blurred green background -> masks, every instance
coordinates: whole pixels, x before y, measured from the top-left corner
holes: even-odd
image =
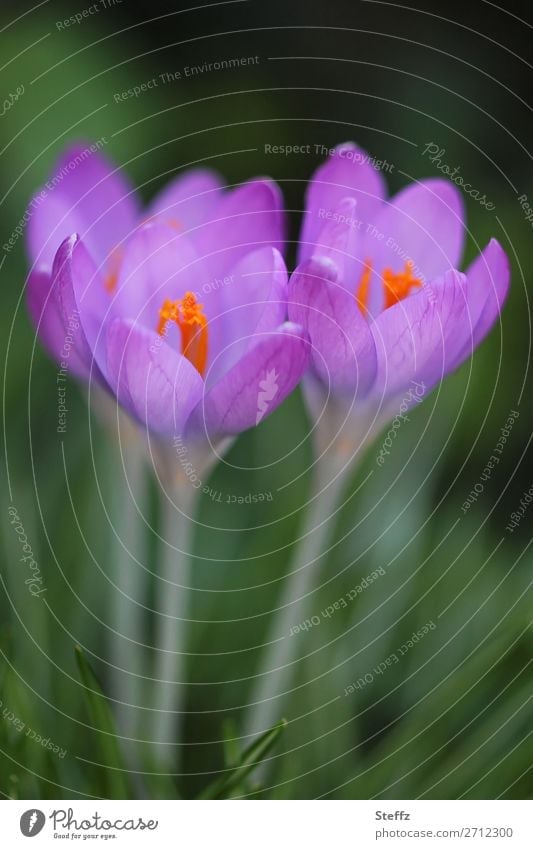
[[[322,585],[313,597],[311,612],[325,608],[379,566],[386,572],[354,602],[303,636],[290,699],[282,706],[289,725],[270,754],[259,789],[249,780],[235,791],[265,798],[521,798],[533,796],[531,725],[531,507],[512,535],[504,528],[531,483],[530,273],[532,234],[517,197],[533,196],[531,157],[531,9],[528,3],[420,2],[417,11],[395,4],[348,0],[190,4],[122,0],[63,30],[56,23],[91,4],[48,1],[39,5],[3,2],[0,16],[2,98],[24,85],[24,94],[0,117],[3,245],[64,144],[73,138],[106,139],[105,151],[125,168],[147,200],[182,167],[205,160],[233,183],[264,172],[280,182],[291,217],[291,240],[296,239],[306,180],[322,158],[313,154],[287,157],[265,153],[265,144],[333,144],[350,139],[395,166],[387,177],[392,191],[437,171],[421,151],[430,141],[445,149],[445,160],[496,204],[491,213],[468,197],[469,260],[491,235],[500,240],[513,262],[512,291],[501,322],[473,358],[413,412],[381,469],[371,447],[338,520],[335,546],[323,564]],[[231,763],[231,746],[221,740],[241,734],[255,673],[261,670],[261,646],[279,595],[310,483],[307,415],[299,392],[255,430],[240,437],[209,483],[227,493],[274,492],[272,502],[237,506],[203,497],[195,541],[187,631],[187,702],[181,763],[174,777],[129,776],[111,734],[111,718],[92,712],[74,657],[79,644],[108,696],[118,690],[109,662],[114,610],[112,579],[118,549],[111,523],[122,472],[114,439],[86,403],[86,389],[69,386],[69,427],[63,445],[56,431],[56,368],[38,348],[21,299],[28,264],[22,239],[2,262],[3,430],[0,625],[0,792],[16,799],[131,795],[194,796]],[[18,544],[7,517],[12,497],[46,580],[48,608],[30,595],[21,579]],[[184,78],[116,104],[113,95],[166,72],[236,56],[259,56],[257,64]],[[394,653],[411,634],[430,620],[437,626],[397,664],[353,695],[342,696],[345,687]],[[520,412],[495,473],[467,514],[460,508],[481,475],[512,409]],[[147,533],[132,554],[156,572],[156,535]],[[10,714],[68,753],[60,758],[18,729]],[[162,772],[146,744],[139,743],[134,756],[147,772]],[[145,509],[154,528],[159,522],[157,494],[152,483]],[[138,710],[138,737],[147,740],[147,711]],[[153,600],[155,579],[148,571],[145,604]],[[146,613],[146,643],[153,639],[153,616]],[[146,681],[139,703],[147,705],[150,685]],[[146,669],[154,655],[146,648]]]

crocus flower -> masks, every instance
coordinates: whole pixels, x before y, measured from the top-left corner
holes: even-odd
[[[318,384],[357,409],[392,410],[402,395],[407,399],[413,384],[427,392],[473,352],[497,320],[508,292],[510,274],[508,259],[498,242],[493,238],[463,274],[459,271],[465,234],[463,205],[459,191],[449,180],[429,179],[411,184],[389,200],[382,174],[373,167],[368,156],[352,144],[343,144],[319,167],[308,186],[305,213],[299,248],[299,264],[290,281],[289,318],[306,328],[312,346],[311,367]]]
[[[284,224],[279,189],[270,179],[254,179],[231,190],[223,188],[220,177],[210,170],[192,169],[170,182],[145,211],[125,175],[98,151],[74,145],[65,152],[48,182],[29,207],[28,244],[32,265],[27,288],[28,309],[48,352],[80,379],[94,379],[113,393],[126,410],[153,432],[164,435],[232,434],[254,425],[275,408],[296,386],[307,363],[308,351],[302,328],[286,321],[287,273],[281,252]]]

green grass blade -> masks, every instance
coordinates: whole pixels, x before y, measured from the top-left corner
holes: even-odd
[[[287,726],[287,721],[283,719],[271,729],[262,735],[249,747],[243,753],[237,766],[227,774],[214,782],[200,795],[200,799],[218,799],[225,798],[244,782],[253,771],[272,749]]]
[[[118,740],[118,734],[110,707],[97,678],[80,647],[76,645],[75,656],[80,676],[84,689],[85,697],[97,744],[97,756],[103,764],[101,781],[107,796],[118,799],[128,799],[133,798],[132,789],[126,776],[126,772]]]

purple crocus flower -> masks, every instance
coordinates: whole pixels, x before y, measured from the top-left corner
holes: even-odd
[[[28,243],[32,265],[27,288],[28,307],[40,338],[49,353],[70,370],[80,379],[94,379],[115,394],[120,404],[149,429],[161,435],[234,434],[254,425],[273,410],[296,386],[307,364],[308,346],[301,327],[286,321],[287,271],[280,252],[284,228],[280,191],[270,179],[254,179],[231,190],[224,189],[217,173],[202,169],[189,170],[169,183],[144,212],[124,173],[96,152],[78,145],[66,149],[48,183],[29,208]]]
[[[426,392],[472,353],[497,320],[508,292],[510,275],[508,258],[494,238],[463,273],[459,272],[465,233],[463,203],[459,192],[451,182],[441,179],[429,179],[410,185],[388,201],[383,176],[370,162],[370,157],[351,143],[339,146],[318,170],[309,184],[299,250],[299,264],[291,279],[289,317],[307,330],[312,347],[311,364],[315,377],[335,395],[364,408],[389,413],[403,393],[406,397],[414,382]]]

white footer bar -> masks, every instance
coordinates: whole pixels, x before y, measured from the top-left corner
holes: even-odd
[[[220,802],[186,801],[63,801],[6,801],[0,803],[0,833],[4,847],[28,846],[41,847],[64,845],[67,841],[85,845],[132,847],[191,847],[225,849],[297,849],[324,849],[334,846],[344,849],[365,849],[370,846],[421,849],[454,846],[520,849],[533,848],[533,803],[529,801],[260,801],[245,800]],[[36,843],[29,844],[27,839],[33,837]]]

